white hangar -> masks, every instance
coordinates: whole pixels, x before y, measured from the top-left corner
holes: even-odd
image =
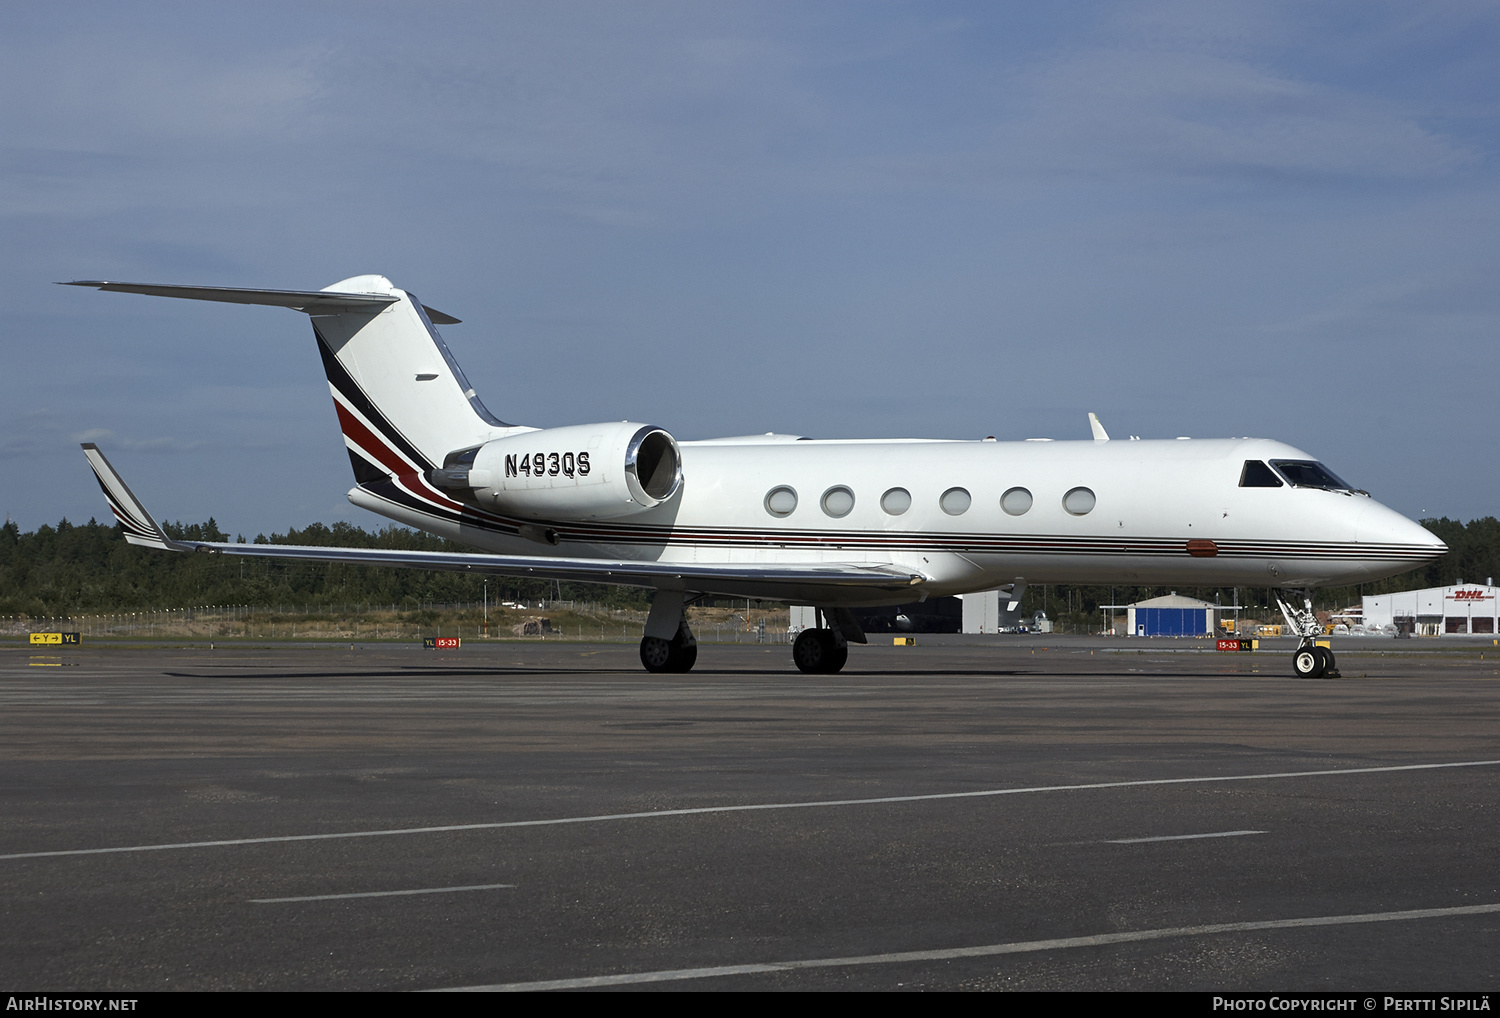
[[[1500,591],[1489,578],[1484,585],[1459,583],[1449,586],[1369,596],[1362,598],[1363,622],[1366,627],[1394,626],[1397,630],[1423,636],[1494,635],[1500,631]]]

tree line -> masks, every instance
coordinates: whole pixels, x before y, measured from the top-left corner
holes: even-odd
[[[471,573],[164,552],[128,544],[118,524],[73,524],[65,519],[23,534],[12,520],[0,527],[0,616],[60,617],[74,614],[229,605],[270,606],[307,603],[390,604],[409,609],[428,603],[479,602],[485,595],[485,576]],[[253,543],[460,552],[477,550],[433,535],[395,526],[369,531],[343,521],[254,537]],[[649,604],[647,592],[630,588],[489,576],[488,597],[493,603],[505,600],[578,599],[619,607],[643,607]],[[230,542],[212,517],[205,523],[165,523],[162,528],[175,540]]]
[[[23,534],[12,520],[0,527],[0,615],[50,617],[74,614],[227,605],[269,606],[306,603],[391,604],[413,608],[431,602],[479,601],[484,595],[484,577],[470,573],[169,553],[128,545],[119,526],[91,521],[76,526],[65,519]],[[1465,523],[1444,518],[1421,522],[1449,545],[1447,555],[1396,577],[1357,586],[1319,590],[1319,607],[1340,607],[1357,603],[1361,595],[1451,584],[1460,578],[1475,584],[1500,574],[1500,523],[1493,515]],[[341,521],[255,537],[253,543],[443,551],[474,551],[460,544],[395,525],[371,531]],[[1022,611],[1045,609],[1053,619],[1083,625],[1100,620],[1102,605],[1130,603],[1168,592],[1166,588],[1093,585],[1030,587]],[[619,607],[646,607],[649,593],[637,588],[492,577],[488,581],[489,600],[578,599]],[[228,542],[213,518],[204,523],[168,523],[163,528],[175,539]],[[1179,593],[1230,604],[1236,593],[1228,588],[1179,589]],[[1260,588],[1239,588],[1241,604],[1269,605],[1268,593]]]

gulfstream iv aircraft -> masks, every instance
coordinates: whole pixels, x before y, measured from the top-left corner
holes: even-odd
[[[1304,677],[1333,673],[1333,655],[1312,640],[1322,632],[1311,610],[1310,589],[1393,576],[1447,550],[1431,533],[1351,487],[1299,449],[1264,439],[1112,441],[1091,414],[1092,441],[821,441],[779,434],[680,442],[661,427],[625,421],[540,429],[504,423],[485,408],[433,325],[457,323],[379,276],[366,274],[313,292],[96,282],[70,284],[131,293],[292,308],[310,316],[354,473],[349,501],[388,518],[486,551],[474,554],[211,543],[170,539],[92,443],[83,447],[128,541],[157,549],[450,570],[633,585],[655,590],[639,654],[648,671],[688,671],[698,652],[683,609],[697,599],[720,595],[815,605],[825,625],[801,632],[792,649],[803,672],[837,672],[864,634],[850,609],[1001,588],[1013,611],[1029,583],[1272,587],[1292,632],[1302,637],[1293,670]]]

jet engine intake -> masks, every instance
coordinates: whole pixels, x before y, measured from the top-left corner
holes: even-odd
[[[539,519],[593,519],[630,515],[659,505],[675,497],[682,484],[681,456],[677,441],[663,429],[630,421],[535,430],[449,453],[442,468],[431,472],[433,483],[469,502],[507,514]]]

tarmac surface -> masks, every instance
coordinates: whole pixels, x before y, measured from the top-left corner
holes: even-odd
[[[505,642],[435,652],[401,645],[0,647],[0,990],[316,989],[349,990],[606,986],[624,989],[1064,989],[1477,991],[1500,985],[1500,651],[1487,640],[1336,642],[1343,679],[1293,679],[1289,648],[1217,654],[1193,642],[1042,636],[855,646],[843,674],[811,677],[794,671],[787,646],[704,645],[690,675],[646,675],[631,644]]]

